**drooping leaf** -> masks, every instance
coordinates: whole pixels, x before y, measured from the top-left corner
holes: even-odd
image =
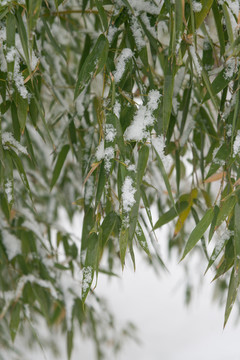
[[[184,258],[193,248],[202,237],[211,223],[213,218],[213,213],[214,215],[213,209],[208,209],[202,218],[198,223],[190,235],[190,236],[186,244],[181,260],[185,259]]]
[[[50,188],[52,189],[56,183],[58,179],[65,161],[70,148],[71,147],[67,144],[65,144],[62,148],[58,156],[53,172],[52,181],[51,179]]]
[[[94,47],[91,52],[87,57],[79,73],[77,81],[74,96],[75,100],[85,87],[86,87],[93,75],[97,75],[102,69],[106,62],[107,57],[108,53],[109,44],[107,38],[102,34],[101,34],[98,39]]]

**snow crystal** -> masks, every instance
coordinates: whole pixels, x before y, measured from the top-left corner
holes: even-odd
[[[13,189],[13,181],[9,179],[8,178],[5,184],[5,192],[7,196],[7,199],[8,203],[11,203],[13,199],[12,193]]]
[[[93,268],[90,266],[88,266],[83,268],[83,272],[82,289],[83,293],[85,293],[88,289],[91,284],[92,280],[92,274]]]
[[[2,242],[6,250],[9,261],[10,261],[17,255],[21,253],[21,242],[17,237],[5,230],[2,230]]]
[[[28,155],[26,147],[22,146],[13,136],[10,132],[4,132],[2,135],[2,144],[4,149],[7,150],[10,143],[10,146],[14,147],[14,149],[17,154],[20,152],[21,152],[26,155]]]
[[[224,74],[223,75],[226,80],[231,79],[233,76],[234,75],[234,71],[237,71],[237,59],[236,59],[232,57],[230,58],[226,61],[226,65],[224,70]]]
[[[155,27],[151,26],[149,18],[146,13],[142,13],[144,14],[141,14],[141,19],[144,24],[146,28],[149,32],[155,39],[156,36],[156,31]]]
[[[116,69],[113,74],[116,83],[118,83],[120,81],[124,73],[126,64],[128,60],[132,57],[133,57],[133,53],[131,49],[127,48],[124,48],[126,49],[123,49],[119,57],[117,62]]]
[[[136,14],[136,15],[141,12],[146,12],[153,15],[159,15],[161,9],[160,5],[162,2],[161,0],[158,5],[158,6],[148,1],[141,0],[143,1],[137,0],[129,0],[129,2],[132,8],[135,10]]]
[[[119,102],[117,100],[114,105],[113,111],[115,115],[119,118],[120,116],[121,106]]]
[[[100,144],[98,146],[95,154],[97,161],[99,161],[103,159],[104,157],[104,140],[101,140]]]
[[[229,137],[233,136],[232,135],[232,125],[231,124],[227,124],[226,127],[226,135]]]
[[[130,164],[132,165],[128,165],[128,171],[131,171],[136,172],[136,168],[135,164]]]
[[[87,182],[86,183],[85,188],[85,192],[84,196],[85,204],[88,205],[90,204],[90,199],[91,201],[94,191],[94,180],[93,176],[90,176]]]
[[[229,230],[224,223],[219,226],[219,227],[216,231],[217,238],[217,242],[215,250],[217,254],[220,252],[223,247],[225,242],[232,236],[234,235],[234,232]]]
[[[229,0],[231,1],[227,1],[227,4],[232,14],[237,18],[238,18],[239,12],[239,0]]]
[[[125,130],[124,136],[126,140],[131,140],[140,141],[147,138],[149,136],[149,132],[147,131],[147,127],[153,125],[155,120],[154,116],[153,116],[152,112],[157,109],[159,100],[160,100],[161,95],[158,91],[154,90],[153,90],[149,92],[149,97],[147,105],[141,105],[134,116],[133,120],[129,127]]]
[[[147,105],[149,110],[152,111],[156,110],[158,107],[158,102],[161,96],[163,96],[158,92],[160,91],[155,90],[151,90],[148,95],[148,103]]]
[[[16,50],[13,46],[7,51],[6,58],[7,62],[9,63],[14,61],[16,54]]]
[[[127,176],[124,181],[123,185],[122,186],[122,195],[123,209],[125,212],[129,212],[136,201],[134,197],[134,195],[136,191],[135,187],[133,187],[133,180],[131,177]]]
[[[105,127],[105,140],[108,142],[113,142],[116,136],[116,130],[112,124],[106,124]]]
[[[83,103],[84,99],[84,93],[81,93],[76,100],[75,105],[76,103],[76,109],[77,113],[79,116],[83,116],[84,114],[84,109],[85,111]]]
[[[200,64],[195,50],[193,45],[192,44],[189,48],[191,54],[196,70],[199,77],[201,77],[202,73],[202,68]]]
[[[26,99],[28,96],[28,92],[24,84],[24,78],[20,70],[20,59],[17,55],[15,59],[14,72],[14,80],[16,87],[22,98]]]
[[[234,156],[238,155],[238,154],[240,151],[240,130],[238,130],[233,146],[233,154]]]
[[[115,34],[118,30],[117,27],[110,26],[108,30],[108,33],[107,38],[109,42],[109,44],[111,43]]]
[[[132,17],[131,20],[131,26],[132,33],[134,37],[136,45],[139,51],[140,50],[141,50],[146,44],[144,40],[144,36],[143,36],[141,27],[140,26],[136,17]]]
[[[162,161],[163,164],[166,170],[167,172],[170,166],[171,160],[171,156],[169,155],[165,155],[164,148],[165,150],[165,141],[163,135],[161,135],[157,137],[152,139],[152,144],[157,152]]]
[[[113,147],[109,147],[105,149],[104,154],[104,167],[107,173],[108,172],[109,172],[111,168],[111,159],[115,158],[114,157],[114,149]]]
[[[104,142],[103,139],[97,148],[97,150],[95,154],[97,161],[104,159],[104,167],[107,172],[109,172],[111,168],[111,159],[115,158],[114,157],[114,148],[112,147],[106,147],[108,148],[104,149]]]
[[[202,4],[199,2],[195,0],[193,0],[192,3],[192,8],[194,12],[200,12],[202,9]]]

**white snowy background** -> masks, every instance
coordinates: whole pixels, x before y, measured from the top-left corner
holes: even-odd
[[[129,360],[135,358],[139,360],[230,360],[240,360],[239,338],[240,334],[240,323],[236,323],[237,317],[236,310],[233,311],[226,327],[223,331],[224,308],[219,306],[218,302],[213,300],[213,294],[214,286],[211,282],[213,275],[210,270],[204,277],[204,273],[207,263],[195,253],[190,264],[191,278],[194,288],[194,294],[189,306],[184,303],[185,295],[186,275],[183,269],[183,263],[178,263],[180,257],[173,256],[171,260],[167,259],[165,231],[160,231],[158,235],[158,240],[162,250],[162,255],[166,262],[169,272],[162,270],[157,276],[152,267],[148,265],[141,255],[136,254],[136,271],[134,272],[131,261],[127,261],[125,268],[120,278],[110,278],[103,274],[99,275],[98,284],[95,291],[107,299],[110,309],[114,314],[120,326],[129,321],[133,322],[138,328],[138,337],[141,341],[141,345],[130,340],[126,342],[122,352],[114,358],[110,356],[108,360]],[[35,348],[32,353],[28,351],[26,360],[66,360],[66,339],[59,332],[59,336],[53,335],[58,342],[61,355],[58,359],[46,349]],[[80,335],[75,335],[74,348],[72,360],[86,359],[95,360],[95,348],[93,342],[89,340],[83,340]],[[72,227],[66,223],[68,230],[79,231],[79,218]],[[45,325],[37,329],[38,333],[46,336]]]

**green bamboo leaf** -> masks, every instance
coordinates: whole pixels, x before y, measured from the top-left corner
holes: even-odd
[[[139,150],[139,154],[137,168],[137,175],[136,184],[137,190],[134,197],[135,197],[135,202],[131,210],[129,218],[130,220],[130,224],[128,234],[128,240],[130,244],[132,243],[132,239],[133,239],[137,223],[138,217],[139,207],[141,196],[141,192],[140,188],[143,176],[144,175],[148,160],[149,152],[149,148],[145,145]]]
[[[17,19],[17,23],[18,31],[20,38],[24,54],[25,59],[28,69],[29,74],[31,74],[31,67],[30,62],[29,49],[28,38],[24,23],[23,21],[20,6],[17,12],[16,11]]]
[[[211,85],[211,87],[213,95],[215,95],[219,93],[222,90],[232,81],[232,78],[226,78],[225,73],[226,70],[224,68],[216,77],[213,81]],[[205,98],[204,96],[203,102],[207,101],[210,97],[209,93],[206,93]]]
[[[219,105],[219,100],[214,92],[214,90],[212,88],[211,81],[210,83],[209,77],[205,69],[203,67],[202,69],[202,77],[206,86],[206,88],[215,108],[218,109]]]
[[[149,154],[149,150],[148,146],[144,145],[144,147],[143,145],[139,151],[138,161],[137,168],[137,182],[138,186],[140,186],[142,182],[142,179],[145,173],[148,161]]]
[[[18,141],[20,141],[21,132],[20,130],[20,126],[18,118],[17,109],[14,102],[11,102],[11,114],[13,129],[14,138]]]
[[[84,305],[87,296],[90,290],[93,281],[94,275],[95,270],[96,271],[97,267],[99,252],[99,244],[98,237],[96,233],[91,233],[87,240],[87,252],[85,261],[83,269],[82,290],[82,301]]]
[[[225,2],[223,2],[222,7],[224,15],[225,22],[227,30],[228,36],[228,37],[230,44],[233,44],[234,40],[234,38],[232,24],[229,13],[229,10]]]
[[[15,26],[16,28],[16,22],[15,17],[10,11],[7,16],[6,25],[6,36],[7,48],[9,49],[15,45],[15,37],[16,31]],[[8,72],[13,72],[14,68],[14,62],[12,62],[7,64],[8,70]]]
[[[217,172],[217,170],[223,165],[221,165],[222,163],[227,161],[227,159],[230,155],[229,148],[229,144],[223,143],[216,153],[214,158],[212,162],[206,177],[205,180]]]
[[[237,202],[235,206],[234,215],[234,241],[235,257],[236,259],[240,259],[240,204]]]
[[[140,188],[141,190],[141,195],[144,205],[148,218],[152,228],[153,228],[153,223],[152,216],[150,208],[148,199],[146,193],[145,193],[143,185],[142,184]]]
[[[181,260],[185,259],[184,258],[192,249],[202,237],[211,223],[213,218],[213,214],[214,214],[212,207],[210,210],[209,208],[202,218],[198,223],[190,235],[190,236],[185,247]]]
[[[211,224],[211,226],[209,232],[209,242],[210,242],[213,236],[215,229],[218,215],[220,210],[218,206],[216,205],[215,204],[214,211],[214,215],[213,220]]]
[[[72,359],[71,358],[72,351],[73,347],[73,330],[69,330],[68,332],[67,330],[67,352],[68,360]]]
[[[17,302],[13,307],[13,309],[11,313],[10,325],[9,325],[12,342],[14,342],[16,336],[20,321],[20,316],[21,306],[19,302]]]
[[[105,64],[107,59],[108,53],[109,44],[107,38],[102,34],[101,34],[98,39],[94,47],[91,52],[87,57],[79,73],[77,81],[74,95],[74,99],[76,99],[83,89],[86,87],[93,76],[98,74],[102,69]]]
[[[58,179],[64,163],[70,148],[71,147],[67,144],[65,144],[62,148],[58,156],[57,161],[54,168],[53,173],[52,179],[50,184],[50,188],[52,191],[52,189],[56,183]]]
[[[161,173],[167,189],[169,196],[170,199],[174,208],[175,208],[175,204],[172,193],[171,186],[169,182],[169,180],[163,164],[161,159],[156,149],[154,148],[156,153],[159,167]]]
[[[24,168],[21,160],[18,156],[13,150],[10,149],[8,150],[15,165],[19,173],[21,179],[23,183],[23,184],[27,190],[31,199],[32,199],[32,196],[29,184]]]
[[[100,1],[99,0],[95,0],[95,1],[99,14],[103,27],[104,31],[106,31],[108,27],[108,19],[105,11]]]
[[[212,5],[212,9],[217,30],[219,42],[220,44],[220,53],[222,56],[225,52],[225,40],[222,23],[222,14],[218,7],[217,0],[214,0]]]
[[[1,20],[9,13],[9,9],[8,8],[4,8],[6,9],[0,11],[0,20]]]
[[[201,0],[202,8],[200,12],[196,13],[195,14],[195,25],[196,29],[199,28],[202,23],[208,14],[212,6],[213,0]]]
[[[61,55],[64,59],[66,62],[67,60],[66,56],[63,50],[59,44],[57,42],[53,36],[49,27],[45,19],[43,19],[44,27],[44,28],[46,31],[50,41],[51,41],[52,46],[54,47],[57,53],[61,54]]]
[[[27,1],[28,7],[28,24],[29,34],[31,33],[35,26],[38,18],[39,18],[40,10],[41,10],[42,0],[32,0],[28,2]]]
[[[169,123],[172,110],[172,102],[174,86],[175,62],[174,64],[170,61],[168,61],[167,64],[165,72],[164,80],[163,101],[163,129],[164,133],[166,133],[168,128]]]
[[[225,327],[226,325],[231,312],[236,299],[237,293],[239,288],[240,280],[240,275],[239,266],[240,264],[238,259],[237,264],[237,272],[235,268],[232,269],[229,285],[227,301],[225,309],[224,326]]]
[[[17,110],[17,114],[21,132],[24,132],[25,127],[27,118],[28,108],[28,99],[24,99],[19,93],[18,91],[15,91],[14,96],[14,98]]]
[[[98,182],[96,194],[96,199],[95,201],[96,205],[94,206],[97,206],[101,199],[102,194],[104,190],[104,189],[107,179],[106,173],[104,167],[104,162],[102,162],[100,166],[100,169],[98,178]]]
[[[128,228],[126,228],[123,226],[122,226],[120,234],[119,242],[120,248],[120,258],[122,266],[122,270],[124,267],[125,262],[125,258],[128,242]]]
[[[220,210],[217,219],[216,223],[216,227],[219,227],[224,220],[229,216],[231,215],[231,213],[235,206],[237,201],[237,197],[233,195],[234,196],[231,196],[223,202],[222,207],[221,205]]]
[[[171,221],[176,217],[182,213],[188,206],[189,203],[186,201],[182,201],[181,203],[177,202],[175,205],[175,207],[173,207],[161,216],[156,223],[153,228],[153,230],[154,230],[162,226]]]
[[[117,218],[117,214],[116,213],[112,211],[105,217],[101,226],[102,230],[102,247],[104,248],[111,234],[112,233],[116,223]]]
[[[208,265],[206,270],[205,273],[205,275],[208,270],[216,260],[219,255],[225,247],[229,239],[228,239],[223,242],[224,243],[218,244],[216,245],[210,257]]]
[[[139,244],[148,256],[151,257],[151,256],[148,245],[147,241],[142,228],[139,222],[137,223],[136,236],[136,237],[138,241]]]
[[[176,51],[176,46],[180,46],[179,45],[181,41],[183,26],[183,2],[181,1],[176,1],[175,4],[175,34],[174,49],[173,53],[177,52]]]

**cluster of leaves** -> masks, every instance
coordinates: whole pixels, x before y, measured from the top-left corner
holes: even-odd
[[[240,150],[239,95],[239,71],[238,0],[223,1],[211,0],[160,1],[110,0],[56,1],[43,0],[6,1],[0,5],[0,74],[1,114],[0,131],[1,232],[0,241],[0,277],[1,293],[0,302],[1,334],[10,333],[13,341],[19,327],[41,314],[49,325],[60,324],[67,333],[68,357],[71,353],[75,320],[87,327],[97,346],[98,359],[102,357],[103,339],[98,335],[102,326],[113,326],[113,322],[96,314],[92,285],[100,271],[112,276],[119,264],[124,267],[126,256],[130,256],[135,267],[135,247],[142,249],[151,265],[165,267],[158,249],[155,230],[168,223],[174,223],[174,230],[168,238],[169,249],[176,248],[183,259],[199,242],[207,261],[207,269],[214,268],[216,280],[229,281],[227,300],[225,318],[226,323],[236,298],[240,280],[240,231],[239,154]],[[64,209],[72,221],[75,215],[83,217],[80,239],[67,231],[59,224],[60,209]],[[158,210],[158,220],[154,225],[151,210],[153,204]],[[0,335],[1,344],[9,347],[8,336]],[[204,241],[208,230],[208,244]],[[208,246],[214,251],[209,255]]]

